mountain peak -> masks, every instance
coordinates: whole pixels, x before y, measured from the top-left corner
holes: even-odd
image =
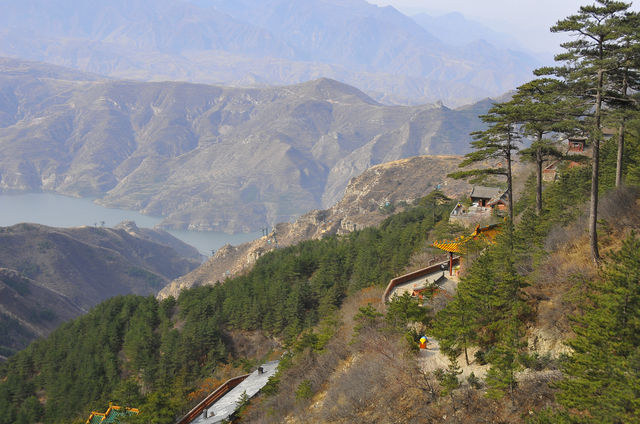
[[[319,97],[323,100],[336,101],[343,103],[365,103],[371,105],[379,105],[377,102],[360,90],[352,86],[330,78],[323,77],[318,79],[312,80],[298,85],[297,87],[301,88],[305,94],[315,97]]]

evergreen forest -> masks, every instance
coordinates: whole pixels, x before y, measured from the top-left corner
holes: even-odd
[[[434,194],[419,201],[406,211],[389,217],[377,228],[369,228],[341,237],[333,236],[274,251],[260,258],[250,273],[214,286],[206,286],[183,291],[179,297],[158,301],[154,297],[122,296],[104,302],[79,319],[63,325],[48,338],[34,343],[0,367],[0,423],[45,423],[83,422],[90,411],[104,409],[110,400],[119,404],[134,405],[154,413],[146,418],[149,423],[172,423],[177,414],[188,409],[187,394],[195,389],[196,383],[209,375],[229,358],[223,329],[260,330],[280,337],[289,345],[302,332],[334,312],[348,294],[370,285],[384,285],[406,266],[411,256],[424,242],[436,219],[447,215],[452,206],[451,202],[438,204],[431,199],[440,195]],[[42,406],[39,399],[45,393],[47,400]]]

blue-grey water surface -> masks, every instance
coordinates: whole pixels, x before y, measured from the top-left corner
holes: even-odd
[[[88,199],[79,199],[51,193],[30,193],[28,194],[6,194],[0,195],[0,226],[9,226],[24,222],[35,223],[55,227],[94,226],[92,225],[112,227],[125,220],[135,221],[138,227],[152,228],[161,222],[161,218],[143,215],[137,212],[103,207]],[[202,254],[210,256],[212,250],[216,250],[228,243],[235,245],[258,238],[261,232],[251,233],[229,234],[217,232],[201,232],[169,230],[172,235],[197,248]]]

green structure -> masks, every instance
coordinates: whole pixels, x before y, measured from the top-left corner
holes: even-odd
[[[133,415],[137,415],[139,412],[139,410],[134,408],[127,408],[114,405],[110,405],[107,411],[103,413],[95,411],[92,412],[86,422],[86,424],[100,424],[115,423],[119,423],[120,418]]]

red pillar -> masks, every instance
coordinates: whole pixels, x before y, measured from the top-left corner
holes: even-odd
[[[450,276],[452,276],[453,262],[453,253],[451,252],[449,252],[449,268]]]

